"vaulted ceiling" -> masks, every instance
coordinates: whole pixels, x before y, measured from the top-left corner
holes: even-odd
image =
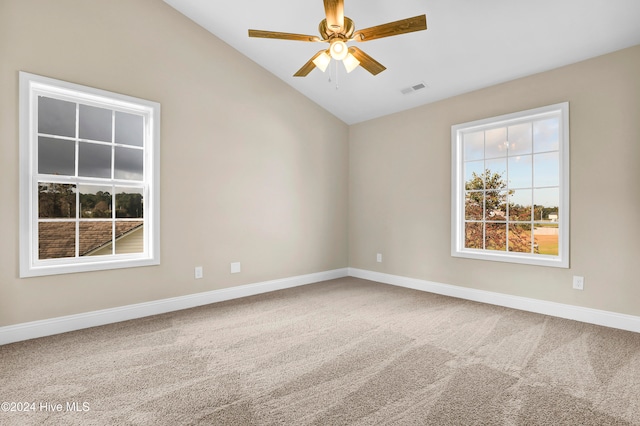
[[[640,44],[640,0],[469,0],[345,0],[344,13],[355,22],[356,30],[423,14],[427,16],[427,30],[357,44],[362,50],[387,67],[375,77],[360,66],[348,75],[341,64],[332,63],[324,73],[316,68],[306,77],[292,77],[324,44],[248,37],[248,29],[318,35],[318,24],[326,16],[322,0],[236,0],[229,2],[206,0],[163,0],[212,33],[348,124],[353,124],[521,77],[548,70],[635,45]]]

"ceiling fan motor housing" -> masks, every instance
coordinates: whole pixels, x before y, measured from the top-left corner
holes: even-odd
[[[355,30],[355,26],[352,20],[345,16],[344,19],[344,27],[336,31],[333,30],[328,27],[327,20],[323,19],[320,23],[318,29],[321,36],[324,40],[331,40],[332,38],[351,39]]]

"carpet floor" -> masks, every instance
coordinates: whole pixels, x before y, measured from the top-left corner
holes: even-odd
[[[640,425],[640,334],[395,287],[349,277],[196,308],[0,346],[0,425],[60,425],[416,425]]]

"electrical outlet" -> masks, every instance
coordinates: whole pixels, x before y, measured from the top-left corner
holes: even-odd
[[[203,277],[203,267],[201,266],[196,266],[194,272],[194,278],[197,279],[202,279]]]
[[[382,255],[381,253],[377,253],[376,260],[376,261],[380,263],[381,261],[382,263]]]
[[[232,262],[230,265],[230,273],[240,273],[241,271],[241,263],[239,262]]]
[[[573,276],[573,289],[582,290],[584,289],[584,277],[580,276]]]

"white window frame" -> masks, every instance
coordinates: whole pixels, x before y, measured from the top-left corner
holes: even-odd
[[[19,75],[20,99],[19,113],[20,147],[20,278],[28,277],[154,265],[160,265],[160,103],[154,102],[20,71]],[[46,96],[113,110],[138,114],[144,116],[143,180],[137,182],[137,186],[142,186],[144,203],[144,251],[139,253],[45,259],[39,259],[38,234],[38,96]],[[80,184],[92,183],[91,179],[87,180],[76,176],[69,179],[70,182]],[[112,179],[107,181],[117,184],[116,180]]]
[[[547,106],[455,125],[451,126],[452,158],[452,198],[451,255],[455,257],[524,264],[565,268],[569,268],[569,228],[570,208],[569,196],[570,188],[569,157],[569,103],[565,102]],[[559,116],[559,193],[560,193],[558,222],[559,226],[559,238],[558,255],[550,255],[465,248],[465,186],[463,136],[466,133],[503,126],[528,120],[540,119],[552,115]]]

